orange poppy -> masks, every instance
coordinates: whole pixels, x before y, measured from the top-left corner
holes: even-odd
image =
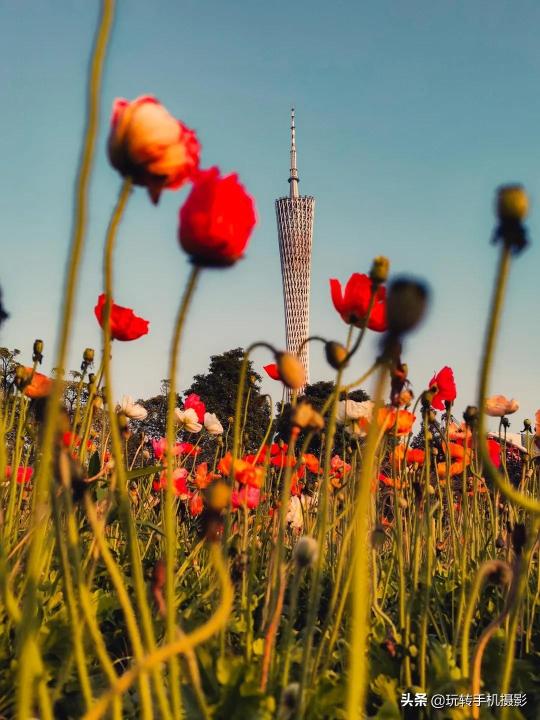
[[[393,430],[397,423],[397,435],[400,436],[409,434],[415,421],[416,417],[414,414],[406,410],[397,410],[391,407],[384,407],[379,409],[378,414],[378,423],[380,427],[386,431]]]
[[[30,383],[23,390],[24,395],[32,399],[47,397],[50,393],[52,388],[53,382],[51,379],[42,373],[34,372]],[[26,368],[27,371],[32,372],[32,368]]]

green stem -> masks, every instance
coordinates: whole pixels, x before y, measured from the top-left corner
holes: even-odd
[[[42,565],[42,551],[47,530],[50,512],[47,501],[54,441],[60,410],[60,401],[62,393],[62,378],[60,372],[52,390],[48,405],[49,409],[43,435],[42,456],[36,475],[33,512],[33,523],[35,530],[31,543],[26,572],[27,580],[23,611],[25,622],[21,624],[17,650],[18,666],[16,689],[17,716],[21,718],[31,717],[35,692],[36,664],[32,657],[37,650],[37,635],[39,631],[39,619],[37,594]],[[115,0],[102,0],[102,8],[92,53],[87,90],[87,108],[85,133],[76,186],[76,192],[70,250],[66,270],[63,295],[64,300],[55,367],[63,368],[67,357],[68,343],[74,318],[73,312],[87,225],[89,186],[94,152],[98,131],[102,74],[113,20]]]
[[[177,635],[176,616],[175,571],[177,543],[176,532],[176,520],[174,512],[173,459],[173,447],[175,440],[176,379],[178,370],[178,357],[181,338],[187,314],[197,283],[200,272],[199,266],[192,266],[187,285],[180,304],[175,324],[170,353],[169,364],[169,390],[167,408],[166,443],[167,473],[167,484],[165,496],[166,566],[166,617],[167,639],[169,643],[173,643]],[[172,655],[168,663],[171,676],[171,693],[174,718],[183,717],[178,659]]]

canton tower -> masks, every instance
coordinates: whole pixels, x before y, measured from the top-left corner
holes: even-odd
[[[300,196],[298,186],[299,180],[296,157],[295,112],[293,107],[291,113],[291,134],[289,190],[289,196],[280,198],[275,201],[283,286],[287,351],[298,355],[305,369],[307,383],[309,383],[309,348],[306,343],[300,352],[301,343],[309,337],[309,314],[312,242],[315,200],[312,196]]]

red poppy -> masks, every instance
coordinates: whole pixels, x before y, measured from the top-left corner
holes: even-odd
[[[200,493],[193,493],[189,500],[189,512],[192,517],[197,517],[202,513],[204,505],[203,499]]]
[[[184,409],[186,410],[190,408],[195,410],[199,422],[204,424],[204,418],[206,410],[206,407],[200,396],[194,393],[189,394],[184,402]]]
[[[24,484],[29,483],[33,475],[33,468],[29,467],[19,466],[17,470],[16,481],[19,484]],[[5,469],[5,475],[6,479],[11,478],[12,474],[12,467],[8,464]]]
[[[278,367],[276,363],[271,363],[262,367],[270,378],[277,381],[281,381],[281,378]]]
[[[123,341],[130,341],[135,340],[148,333],[149,321],[143,319],[135,315],[132,309],[119,306],[112,303],[110,323],[111,329],[111,337],[116,340]],[[103,320],[105,301],[105,294],[101,294],[98,299],[98,302],[94,309],[96,317],[101,327],[103,327]]]
[[[307,453],[302,456],[306,468],[312,473],[316,474],[320,472],[320,466],[319,459],[315,455],[310,453]]]
[[[203,462],[198,465],[195,473],[194,482],[196,486],[200,489],[204,489],[215,479],[220,477],[220,475],[212,472],[208,472],[208,462]]]
[[[245,486],[237,490],[233,490],[231,497],[231,503],[234,510],[245,506],[249,509],[253,509],[257,507],[260,501],[260,492],[259,488]]]
[[[256,222],[254,202],[239,182],[237,174],[221,177],[218,167],[213,167],[196,175],[192,190],[180,211],[179,239],[183,248],[198,265],[225,266],[233,264],[242,257]]]
[[[348,281],[343,294],[341,283],[336,279],[330,279],[331,296],[335,308],[345,322],[360,327],[364,326],[369,307],[372,289],[372,282],[368,275],[357,273],[353,273]],[[367,321],[367,327],[377,332],[383,332],[387,330],[386,311],[386,289],[381,286],[376,291],[374,303]]]
[[[495,467],[499,468],[501,463],[501,447],[499,443],[495,440],[489,437],[487,440],[488,449],[491,461]]]
[[[392,459],[395,466],[405,459],[406,464],[423,464],[425,460],[425,451],[419,448],[409,448],[405,453],[405,446],[401,444],[396,446],[392,454]]]
[[[172,477],[173,483],[173,493],[183,499],[187,499],[190,494],[187,485],[188,471],[184,468],[178,468],[173,471]],[[167,478],[167,471],[163,471],[160,473],[159,480],[153,481],[153,487],[155,491],[163,490],[166,491],[168,479]]]
[[[444,366],[437,374],[433,376],[429,383],[430,388],[436,387],[437,391],[432,400],[432,407],[439,410],[445,410],[445,402],[454,402],[456,398],[457,394],[453,371],[449,366]]]
[[[263,469],[253,465],[245,460],[237,459],[234,464],[234,478],[237,482],[254,487],[261,488],[264,477]],[[228,452],[221,459],[218,464],[218,471],[225,477],[230,476],[233,465],[232,453]]]

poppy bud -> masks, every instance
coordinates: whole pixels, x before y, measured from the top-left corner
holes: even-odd
[[[532,424],[530,420],[531,419],[526,419],[522,422],[524,422],[524,431],[527,432],[531,432],[532,430]]]
[[[505,417],[505,416],[501,418],[501,424],[504,428],[508,429],[510,426],[510,422],[507,417]]]
[[[476,424],[478,417],[478,408],[475,406],[468,406],[463,414],[464,420],[468,427],[472,427]]]
[[[299,698],[300,691],[300,687],[299,683],[295,682],[289,684],[283,691],[281,699],[281,704],[285,710],[291,712],[295,710],[297,706]]]
[[[96,378],[95,374],[91,373],[90,373],[88,377],[88,381],[90,385],[91,384],[95,383]]]
[[[524,189],[521,185],[500,186],[497,192],[496,209],[499,223],[494,232],[492,241],[495,243],[501,239],[505,245],[516,253],[524,249],[528,243],[526,228],[522,223],[528,212],[528,199]]]
[[[386,282],[388,278],[389,270],[389,259],[383,256],[379,256],[374,258],[370,272],[370,279],[374,285],[380,285]]]
[[[44,344],[42,340],[36,339],[33,346],[33,361],[41,364],[43,359],[43,354]]]
[[[94,349],[92,348],[87,348],[84,350],[83,357],[83,362],[88,365],[92,364],[94,360]]]
[[[526,526],[522,523],[516,523],[512,531],[511,539],[512,541],[512,546],[516,554],[519,555],[521,554],[526,542],[527,537]]]
[[[15,375],[14,382],[17,388],[21,389],[30,383],[32,376],[32,369],[21,365],[18,365],[15,371]]]
[[[208,488],[208,505],[211,509],[219,512],[228,507],[231,493],[230,487],[224,482],[218,481]]]
[[[296,544],[293,550],[293,558],[299,568],[304,568],[314,565],[318,557],[318,543],[313,537],[307,536],[302,536]]]
[[[378,548],[382,547],[387,539],[387,536],[383,525],[377,524],[373,530],[371,534],[371,541],[374,548]]]
[[[293,424],[300,428],[309,428],[315,430],[320,430],[324,428],[324,420],[321,414],[314,409],[310,403],[306,402],[301,402],[295,407],[292,417]]]
[[[424,283],[404,277],[394,280],[390,286],[387,296],[387,313],[388,329],[391,334],[399,336],[410,331],[421,321],[426,308],[428,297],[427,287]]]
[[[521,184],[513,184],[499,187],[497,191],[496,204],[496,212],[500,221],[511,220],[523,221],[528,213],[529,203],[527,195],[524,188]]]
[[[332,341],[325,343],[325,353],[327,361],[331,367],[337,370],[346,366],[346,361],[348,354],[347,349],[339,343]]]
[[[275,358],[279,373],[283,383],[291,389],[296,390],[302,388],[305,384],[305,371],[303,366],[297,356],[287,352],[276,352]]]

